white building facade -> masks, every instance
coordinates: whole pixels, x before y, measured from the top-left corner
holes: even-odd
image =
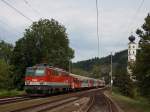
[[[130,78],[134,81],[136,81],[136,77],[134,75],[133,77],[132,66],[134,66],[136,60],[137,48],[137,44],[133,41],[135,41],[135,38],[132,34],[129,38],[130,43],[129,41],[128,46],[128,62],[127,71],[130,76]]]
[[[137,44],[134,42],[129,42],[128,45],[128,62],[132,62],[131,63],[136,61],[136,57],[137,49]]]

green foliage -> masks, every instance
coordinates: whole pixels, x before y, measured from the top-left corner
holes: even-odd
[[[0,41],[0,89],[6,89],[8,90],[13,88],[13,70],[12,72],[13,67],[14,66],[10,65],[10,60],[12,55],[13,47],[11,44],[7,43],[4,41]]]
[[[140,48],[138,52],[137,57],[136,65],[134,70],[134,74],[135,74],[138,81],[138,86],[140,87],[140,91],[141,95],[142,95],[150,99],[150,14],[147,14],[149,15],[145,18],[145,22],[140,30],[139,28],[136,33],[137,33],[140,38],[139,44],[139,48]]]
[[[139,97],[133,98],[135,99],[125,96],[122,95],[117,92],[113,92],[112,96],[113,100],[115,100],[117,104],[121,107],[121,110],[122,108],[124,112],[150,112],[150,105],[147,99],[141,98],[143,97]]]
[[[101,66],[101,68],[106,67],[110,66],[110,55],[105,57],[99,59],[99,58],[96,57],[88,60],[82,61],[77,62],[73,64],[73,67],[76,68],[80,68],[86,71],[91,71],[95,65],[97,66]],[[120,66],[126,68],[127,64],[127,50],[123,50],[125,51],[121,51],[116,53],[115,54],[113,57],[113,64],[114,70],[118,64]],[[106,65],[104,66],[102,67],[102,65]]]
[[[132,97],[136,96],[135,95],[135,88],[133,82],[132,82],[127,74],[127,50],[126,50],[119,52],[115,53],[112,58],[113,62],[113,74],[114,86],[119,89],[117,90],[120,92],[124,95]],[[106,84],[109,84],[110,82],[110,75],[109,77],[110,69],[110,55],[105,57],[104,57],[100,59],[99,58],[95,58],[88,60],[78,62],[73,64],[73,68],[80,68],[80,70],[89,72],[88,73],[88,76],[95,78],[100,78],[104,77],[105,79]],[[80,75],[84,75],[86,74],[82,74],[82,71]]]
[[[14,89],[12,90],[0,90],[0,97],[7,97],[10,96],[8,97],[13,96],[21,95],[25,94],[25,91],[19,91]]]
[[[111,66],[110,65],[110,55],[105,57],[100,58],[100,59],[96,57],[88,60],[82,61],[77,62],[73,64],[73,67],[76,68],[80,68],[86,71],[91,71],[95,65],[99,66],[106,65],[100,68]],[[120,66],[126,68],[127,64],[127,50],[125,50],[115,53],[115,55],[113,57],[113,62],[114,70],[118,64]]]
[[[89,73],[88,72],[83,70],[79,68],[72,68],[72,71],[71,72],[78,75],[82,75],[81,74],[85,76],[89,76]]]
[[[0,59],[0,89],[7,89],[8,90],[13,88],[13,75],[11,71],[12,71],[12,66],[8,65],[4,60]]]
[[[101,76],[101,66],[95,65],[94,65],[91,71],[91,76],[94,78],[100,78]]]
[[[119,70],[118,68],[117,74],[115,74],[114,84],[115,88],[116,86],[120,93],[121,93],[126,96],[133,97],[135,97],[135,88],[133,83],[129,76],[129,74],[128,76],[125,70],[120,68]]]
[[[53,19],[50,20],[46,19],[42,19],[37,22],[33,22],[33,24],[27,29],[26,30],[24,34],[24,37],[20,39],[16,42],[16,46],[14,47],[12,59],[11,60],[13,65],[15,65],[15,85],[20,88],[21,87],[22,88],[24,83],[23,78],[24,78],[25,68],[29,66],[32,66],[39,63],[46,63],[53,66],[62,68],[67,70],[68,68],[68,64],[70,59],[73,58],[74,52],[69,46],[69,42],[65,27]]]
[[[11,62],[10,61],[11,56],[12,54],[13,46],[10,44],[3,41],[0,41],[0,59],[6,60],[4,61],[7,63]]]
[[[88,76],[95,78],[99,78],[100,76],[100,78],[104,77],[107,84],[109,81],[110,76],[109,78],[110,66],[110,55],[105,57],[98,59],[100,58],[95,58],[83,61],[79,61],[79,62],[73,64],[73,68],[76,69],[82,69],[84,71],[88,72],[89,75]],[[126,71],[127,63],[127,50],[126,50],[119,52],[115,53],[115,55],[113,57],[113,74],[116,74],[119,66],[120,69],[120,67],[125,69]],[[79,75],[83,75],[85,74],[81,74]]]

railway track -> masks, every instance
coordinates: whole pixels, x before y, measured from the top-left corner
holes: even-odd
[[[73,97],[71,98],[63,99],[59,99],[57,100],[44,103],[36,105],[29,107],[19,109],[11,111],[12,112],[45,112],[46,110],[50,110],[56,108],[60,106],[68,103],[74,101],[78,99],[79,98]]]
[[[114,103],[110,98],[103,94],[104,96],[104,98],[106,102],[108,108],[108,112],[119,112],[119,111]]]
[[[99,94],[96,94],[92,97],[90,101],[91,103],[88,105],[87,106],[86,110],[83,112],[99,112],[99,110],[102,110],[100,112],[104,112],[102,111],[107,112],[119,112],[115,105],[114,104],[111,99],[110,99],[102,93],[97,93]]]
[[[95,100],[95,96],[91,97],[89,102],[85,110],[85,112],[90,112],[90,110],[94,104]]]
[[[0,101],[0,105],[5,104],[16,102],[27,100],[34,99],[30,97],[29,97],[25,95],[25,96],[11,97],[5,98],[1,98]]]
[[[105,110],[108,110],[104,112],[116,112],[118,111],[114,111],[113,108],[112,103],[104,96],[103,92],[100,92],[104,89],[92,89],[94,90],[83,91],[72,93],[60,95],[47,97],[45,98],[38,98],[34,100],[34,99],[30,101],[31,100],[27,101],[19,102],[7,104],[5,105],[0,107],[1,108],[3,112],[60,112],[58,111],[65,112],[71,112],[75,111],[80,112],[96,112],[95,110],[93,111],[93,107],[97,104],[95,103],[102,102],[106,104],[104,106],[106,107]],[[15,98],[11,98],[12,101],[16,99]],[[21,97],[16,98],[22,100]],[[16,107],[13,106],[16,105]],[[7,108],[8,105],[9,108]],[[4,108],[4,106],[6,107]]]
[[[70,95],[68,93],[68,96],[66,97],[56,99],[43,103],[31,106],[25,107],[26,108],[17,109],[9,112],[44,112],[48,110],[53,110],[51,109],[58,108],[59,107],[67,104],[78,100],[85,96],[85,92],[80,92],[82,93],[74,93]]]
[[[93,94],[93,91],[95,90],[90,90],[86,91],[83,91],[70,94],[66,95],[68,94],[64,94],[67,96],[61,95],[60,96],[62,96],[61,98],[55,98],[54,100],[51,100],[47,102],[34,105],[23,108],[18,109],[10,111],[11,112],[44,112],[48,110],[54,110],[52,109],[57,108],[59,107],[67,104],[78,100],[86,96],[86,94],[89,95],[89,94]],[[59,97],[59,96],[58,94],[58,97]],[[55,95],[54,97],[56,97]]]

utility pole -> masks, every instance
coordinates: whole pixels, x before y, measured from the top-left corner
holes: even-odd
[[[71,73],[71,60],[69,58],[69,63],[68,70],[69,68],[69,73]]]
[[[99,29],[99,11],[98,4],[98,0],[96,0],[96,14],[97,26],[96,28],[97,36],[98,41],[97,39],[98,42],[98,46],[97,44],[98,50],[98,57],[100,60],[100,42]],[[101,72],[98,73],[100,79],[101,76]]]
[[[112,92],[113,81],[112,76],[112,51],[111,54],[111,59],[110,72],[110,80],[111,92]]]
[[[96,10],[97,22],[97,32],[98,44],[98,59],[100,56],[100,43],[99,30],[99,13],[98,4],[98,0],[96,0]]]

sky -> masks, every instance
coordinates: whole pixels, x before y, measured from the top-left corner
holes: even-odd
[[[66,27],[70,43],[70,47],[74,49],[75,53],[75,57],[71,60],[74,62],[78,61],[85,60],[98,56],[98,46],[97,48],[98,41],[96,29],[97,22],[96,15],[96,0],[5,0],[7,2],[17,9],[23,14],[34,21],[38,21],[41,18],[51,19],[52,18],[58,21]],[[99,57],[103,57],[108,55],[112,52],[114,53],[122,50],[127,49],[128,42],[128,38],[131,34],[135,35],[138,41],[138,37],[135,33],[136,29],[142,27],[140,26],[144,23],[144,19],[150,11],[150,0],[98,0],[99,18],[99,25],[100,49],[100,53]],[[32,22],[15,11],[3,2],[4,0],[0,0],[0,39],[4,40],[15,45],[15,42],[20,38],[22,38],[25,30],[27,28],[32,24]],[[140,4],[144,1],[142,5]]]

